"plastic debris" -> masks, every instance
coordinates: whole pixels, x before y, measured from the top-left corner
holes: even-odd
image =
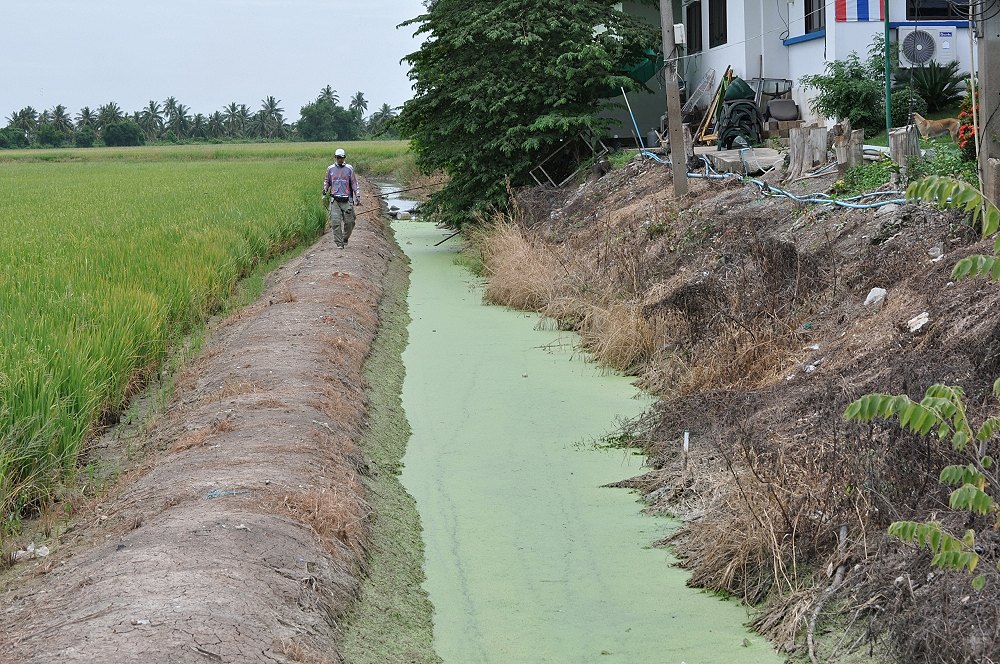
[[[206,499],[210,500],[228,496],[247,495],[251,493],[248,489],[232,490],[216,489],[211,491],[206,495]]]
[[[30,543],[24,550],[14,552],[12,557],[14,562],[21,562],[21,561],[47,557],[49,555],[50,551],[47,546],[36,547],[34,543]]]

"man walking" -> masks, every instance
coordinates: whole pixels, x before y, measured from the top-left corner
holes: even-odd
[[[335,153],[336,162],[328,167],[323,186],[323,197],[329,196],[329,203],[328,208],[330,225],[333,227],[335,244],[340,248],[344,248],[347,244],[355,225],[356,218],[354,206],[361,203],[359,186],[353,167],[345,162],[346,154],[343,149],[337,149]]]

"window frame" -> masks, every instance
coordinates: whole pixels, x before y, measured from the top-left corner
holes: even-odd
[[[961,21],[968,20],[968,15],[959,11],[952,3],[945,1],[939,3],[944,5],[945,9],[945,13],[928,13],[920,11],[920,5],[926,4],[927,0],[906,0],[905,7],[906,21]]]
[[[726,0],[708,0],[708,40],[710,49],[725,45],[728,41],[728,19],[727,4]]]
[[[809,34],[821,31],[826,27],[825,21],[826,15],[826,3],[822,0],[805,0],[804,5],[804,34]]]
[[[701,0],[693,0],[684,6],[685,28],[687,42],[686,47],[688,54],[698,53],[702,51],[704,46],[703,35],[702,5]]]

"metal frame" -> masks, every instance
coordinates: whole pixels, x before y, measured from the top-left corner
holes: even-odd
[[[555,188],[560,188],[570,181],[574,179],[583,167],[579,165],[571,174],[557,184],[543,166],[578,141],[590,149],[594,160],[600,159],[611,151],[606,146],[598,137],[588,141],[584,133],[579,133],[576,138],[565,142],[537,165],[529,173],[539,186],[546,186],[546,183]],[[600,150],[595,149],[594,143],[600,146]],[[543,176],[545,180],[540,179],[536,172]]]

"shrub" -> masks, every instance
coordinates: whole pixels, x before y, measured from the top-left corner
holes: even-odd
[[[905,86],[893,89],[890,96],[891,104],[892,126],[897,127],[905,126],[911,123],[911,113],[917,113],[923,116],[928,113],[928,105],[916,90],[910,87]]]
[[[944,65],[932,61],[925,66],[909,69],[898,70],[895,75],[897,83],[911,86],[926,100],[929,113],[935,113],[954,107],[960,100],[963,94],[965,77],[958,72],[959,64],[956,60]]]
[[[130,120],[126,120],[113,123],[104,128],[103,137],[105,145],[110,146],[136,146],[144,144],[144,139],[142,131],[136,123]]]
[[[918,180],[931,175],[949,176],[978,186],[978,177],[975,162],[966,159],[961,148],[949,143],[937,145],[926,151],[923,157],[914,157],[910,163],[908,174],[911,180]]]
[[[875,162],[860,164],[848,169],[843,178],[835,182],[832,188],[834,194],[847,197],[874,191],[890,181],[895,168],[894,164],[888,157]]]
[[[23,148],[28,146],[28,142],[23,131],[14,127],[8,127],[0,130],[0,148]]]
[[[97,139],[96,132],[90,127],[84,127],[75,134],[74,141],[76,147],[85,148],[93,147]]]
[[[869,47],[868,58],[863,63],[856,52],[851,52],[845,60],[835,60],[827,63],[824,74],[802,76],[800,80],[804,87],[817,89],[819,93],[812,104],[813,110],[826,116],[838,119],[849,118],[853,128],[863,128],[868,136],[873,136],[884,130],[884,83],[885,49],[883,37],[876,36]]]
[[[50,124],[46,124],[39,127],[35,139],[38,144],[47,147],[58,147],[64,144],[68,138],[67,134]]]

